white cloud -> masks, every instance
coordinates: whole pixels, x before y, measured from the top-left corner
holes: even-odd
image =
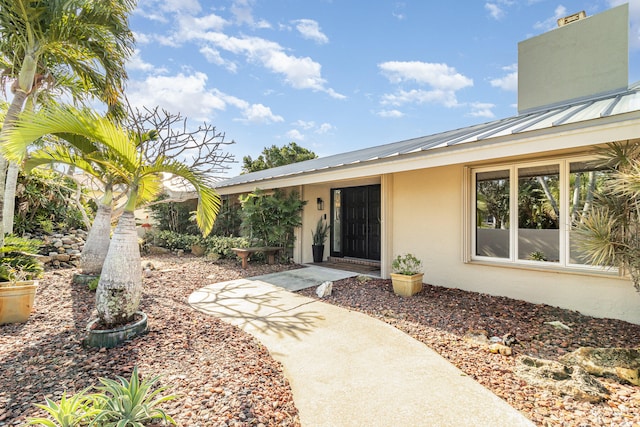
[[[151,39],[149,35],[142,33],[136,32],[134,31],[133,33],[136,44],[137,45],[142,45],[150,43]]]
[[[287,54],[282,46],[275,42],[257,37],[234,37],[218,32],[204,32],[192,27],[181,27],[179,34],[186,40],[205,41],[213,44],[217,47],[235,54],[243,55],[251,62],[258,63],[274,73],[283,75],[286,83],[297,89],[308,89],[325,92],[334,98],[341,99],[345,97],[326,86],[326,80],[321,77],[321,65],[308,57],[298,57]]]
[[[382,95],[381,104],[398,106],[410,103],[419,104],[430,103],[441,104],[447,107],[457,106],[456,91],[473,85],[473,80],[457,72],[454,68],[444,64],[419,62],[415,61],[405,62],[392,61],[378,64],[383,73],[393,84],[410,83],[432,86],[430,90],[418,89],[407,90],[403,89],[399,90],[395,93]]]
[[[382,110],[376,113],[379,117],[386,118],[400,118],[404,116],[404,115],[405,114],[398,110],[392,109],[394,110]]]
[[[296,28],[302,36],[303,38],[307,39],[312,40],[319,44],[324,44],[329,42],[328,38],[321,30],[317,21],[309,19],[300,19],[291,22],[295,24]]]
[[[216,111],[224,111],[230,106],[239,109],[242,117],[237,120],[253,123],[263,123],[280,122],[284,120],[281,116],[273,114],[269,108],[261,104],[252,104],[214,89],[207,89],[207,76],[200,72],[194,72],[190,74],[181,73],[171,76],[150,76],[141,81],[130,80],[126,92],[134,107],[150,107],[159,106],[173,113],[179,113],[193,120],[211,122],[212,118]]]
[[[231,7],[231,12],[234,16],[236,23],[240,25],[247,25],[253,28],[271,28],[271,24],[264,20],[260,20],[256,22],[253,16],[253,12],[252,7],[255,1],[251,0],[235,0]]]
[[[400,106],[406,104],[417,104],[432,103],[441,104],[447,107],[454,107],[459,105],[455,96],[455,93],[451,91],[435,90],[428,91],[424,90],[414,90],[407,91],[401,90],[393,94],[386,94],[382,96],[381,104],[384,105]]]
[[[301,128],[305,130],[309,130],[315,127],[316,126],[314,121],[310,121],[298,120],[297,121],[293,123],[293,125],[299,128]]]
[[[208,46],[204,46],[199,50],[203,55],[208,62],[218,65],[222,66],[228,70],[233,73],[237,73],[237,66],[234,62],[225,60],[221,55],[219,51]]]
[[[274,122],[280,122],[285,121],[283,117],[273,114],[270,108],[265,106],[262,104],[253,104],[247,106],[243,111],[244,121],[252,123],[259,123],[266,124]]]
[[[392,83],[413,82],[420,84],[427,84],[438,90],[455,91],[469,86],[473,86],[473,80],[459,73],[453,68],[445,64],[437,63],[430,63],[415,61],[402,62],[398,61],[391,61],[382,63],[378,65],[382,72]]]
[[[538,30],[544,31],[548,31],[557,28],[557,20],[568,15],[566,7],[560,5],[556,7],[554,12],[554,16],[550,17],[543,21],[539,21],[535,23],[533,27]]]
[[[508,74],[500,78],[496,78],[491,80],[490,81],[491,86],[500,88],[507,91],[517,91],[518,86],[518,82],[517,63],[509,66],[503,67],[503,70],[509,72]]]
[[[130,81],[127,90],[127,94],[134,107],[140,107],[144,106],[151,107],[158,105],[174,113],[179,112],[185,116],[198,120],[205,120],[217,110],[222,110],[226,109],[226,104],[220,96],[206,89],[207,75],[197,72],[190,75],[181,73],[171,76],[151,76],[142,81]]]
[[[180,14],[184,13],[189,14],[197,14],[202,10],[198,0],[139,0],[136,7],[135,13],[141,15],[147,19],[162,22],[170,22],[171,17],[167,18],[166,14]]]
[[[496,20],[501,20],[505,15],[505,13],[503,9],[498,5],[494,3],[485,3],[484,7],[489,13],[492,18]]]
[[[296,129],[291,129],[293,130],[289,130],[286,134],[289,139],[295,141],[304,141],[305,137],[303,134]]]
[[[146,62],[141,58],[139,49],[135,49],[132,56],[128,59],[127,68],[129,70],[134,70],[146,72],[152,72],[157,68],[153,64]]]
[[[476,102],[470,104],[471,110],[472,111],[468,114],[474,117],[481,117],[490,119],[495,117],[495,116],[492,110],[496,105],[489,103],[484,103]]]
[[[334,130],[334,126],[328,123],[322,123],[316,130],[315,132],[318,134],[324,134]]]

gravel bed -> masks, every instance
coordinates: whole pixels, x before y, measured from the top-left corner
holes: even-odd
[[[600,379],[612,394],[607,401],[595,404],[577,401],[569,397],[555,395],[541,388],[531,386],[514,376],[515,358],[520,354],[555,360],[560,356],[582,346],[603,347],[640,347],[640,326],[617,320],[592,318],[576,312],[540,304],[533,304],[522,301],[453,289],[425,285],[421,292],[407,299],[393,295],[391,280],[374,279],[364,282],[351,278],[334,282],[332,296],[325,298],[326,302],[368,314],[392,325],[426,344],[474,379],[491,390],[540,426],[601,426],[640,427],[640,387],[620,384],[608,379]],[[486,349],[463,338],[469,330],[484,330],[491,336],[503,336],[509,333],[514,334],[519,342],[513,346],[513,356],[488,353]],[[556,328],[544,322],[559,321],[570,327],[569,331]],[[314,288],[299,292],[315,299]]]
[[[0,426],[24,425],[26,417],[43,415],[32,403],[44,403],[44,396],[58,400],[63,391],[74,393],[98,382],[98,377],[114,378],[118,375],[129,378],[135,365],[143,377],[162,375],[161,383],[172,387],[168,392],[179,395],[179,399],[162,404],[163,408],[183,426],[300,426],[299,420],[289,384],[283,374],[281,366],[257,340],[235,327],[191,309],[187,303],[187,296],[193,291],[207,284],[288,269],[296,266],[251,264],[247,270],[241,270],[237,262],[213,263],[192,256],[176,257],[162,256],[144,259],[153,263],[156,268],[144,281],[144,292],[140,308],[149,316],[149,333],[117,348],[97,350],[82,347],[81,340],[88,321],[95,316],[95,294],[82,285],[71,285],[73,270],[59,270],[47,272],[38,289],[33,313],[26,324],[0,326]]]

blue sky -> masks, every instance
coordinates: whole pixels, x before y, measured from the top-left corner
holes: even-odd
[[[451,1],[244,0],[212,1],[199,0],[140,0],[131,21],[138,47],[128,66],[130,78],[126,91],[133,105],[162,108],[186,116],[193,125],[206,120],[236,143],[228,148],[240,163],[244,155],[258,156],[265,146],[284,145],[293,141],[323,156],[464,127],[517,114],[517,42],[555,28],[557,18],[584,10],[590,16],[628,1],[612,0],[573,1],[537,0]],[[640,0],[630,0],[630,82],[640,81]],[[240,173],[239,163],[228,172],[230,176]]]

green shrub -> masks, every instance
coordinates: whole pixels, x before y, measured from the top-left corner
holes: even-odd
[[[207,254],[216,254],[220,256],[220,258],[233,258],[237,255],[230,248],[245,248],[250,246],[250,243],[248,239],[243,237],[233,237],[213,236],[209,236],[204,240],[204,244]]]
[[[201,240],[201,236],[190,234],[179,233],[167,230],[163,230],[151,233],[150,233],[144,238],[154,245],[166,248],[173,251],[181,249],[186,251],[190,250],[191,246]]]
[[[27,239],[11,235],[5,237],[4,246],[0,248],[0,281],[4,282],[18,280],[32,280],[41,277],[44,269],[42,264],[33,256],[37,254],[42,243],[40,240],[32,239]]]
[[[284,260],[288,260],[292,254],[295,238],[294,230],[302,224],[301,214],[306,201],[301,200],[298,193],[294,191],[287,193],[278,189],[269,194],[257,188],[254,192],[240,198],[242,206],[242,229],[245,236],[252,240],[257,238],[263,245],[281,247],[285,248],[281,256]]]
[[[230,237],[240,235],[240,229],[242,221],[241,216],[241,206],[237,199],[233,199],[228,196],[222,198],[222,205],[216,219],[212,233],[212,235]]]
[[[176,233],[197,235],[199,232],[196,222],[192,219],[192,212],[196,210],[197,206],[197,200],[189,200],[184,202],[167,202],[152,204],[148,208],[151,212],[151,216],[156,224],[156,228],[162,231],[170,231]],[[155,200],[159,202],[168,198],[168,196],[163,194]]]
[[[88,282],[87,281],[87,286],[90,291],[96,291],[100,278],[99,276],[92,279]]]
[[[422,262],[418,259],[412,254],[401,255],[403,256],[398,255],[392,262],[392,269],[393,273],[407,275],[411,276],[420,273],[422,270]]]
[[[40,231],[50,233],[58,229],[86,228],[83,219],[81,207],[90,218],[95,214],[95,204],[91,202],[83,191],[80,198],[80,206],[75,202],[78,185],[72,178],[53,171],[35,169],[29,174],[20,173],[16,193],[16,210],[14,218],[14,232],[18,235]]]
[[[61,401],[57,403],[47,398],[45,405],[35,404],[48,413],[49,418],[28,418],[29,424],[50,427],[69,427],[90,425],[99,426],[136,427],[143,427],[156,420],[161,420],[175,425],[177,423],[159,407],[160,403],[175,399],[175,395],[160,396],[168,387],[154,387],[161,377],[156,376],[148,380],[140,381],[137,368],[135,366],[130,381],[120,376],[115,380],[104,378],[99,378],[101,386],[95,388],[97,393],[89,394],[90,387],[68,398],[64,392]]]
[[[181,234],[165,230],[145,234],[144,240],[141,246],[146,247],[150,245],[160,246],[173,251],[178,250],[190,251],[192,245],[197,244],[204,246],[206,254],[216,254],[223,258],[233,258],[235,255],[231,248],[238,247],[249,247],[250,243],[248,239],[243,237],[229,237],[209,235],[206,239],[199,235]]]

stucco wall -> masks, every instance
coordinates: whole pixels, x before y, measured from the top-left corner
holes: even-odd
[[[463,174],[461,165],[394,174],[393,183],[393,255],[411,252],[423,261],[425,268],[425,282],[430,284],[511,297],[537,303],[543,303],[579,311],[584,314],[600,317],[616,318],[640,324],[640,296],[634,290],[629,280],[609,276],[535,270],[531,269],[477,264],[463,262],[463,215],[462,188]]]
[[[303,212],[303,224],[300,231],[299,246],[300,260],[294,260],[298,262],[308,263],[313,261],[312,246],[312,230],[315,230],[316,224],[320,218],[325,218],[328,224],[330,220],[330,184],[320,184],[318,185],[310,185],[304,186],[302,198],[308,202]],[[328,237],[325,243],[324,256],[325,261],[330,253],[330,237]],[[318,210],[317,205],[317,198],[322,198],[324,205],[324,210]]]

